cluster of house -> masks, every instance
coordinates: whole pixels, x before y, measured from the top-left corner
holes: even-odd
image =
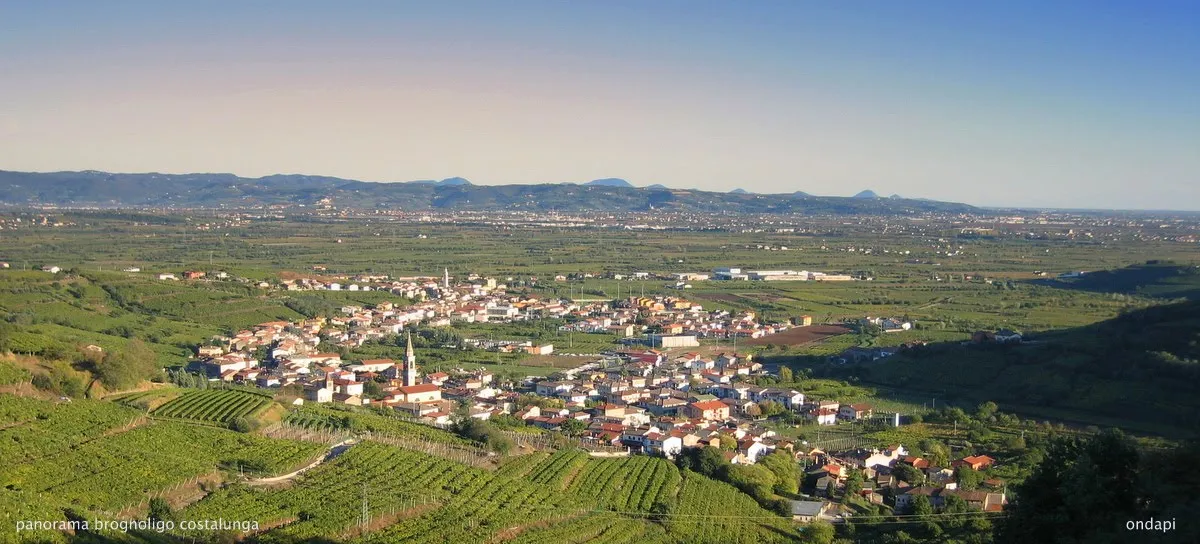
[[[871,503],[883,504],[885,493],[894,498],[894,507],[904,510],[918,495],[927,497],[934,508],[940,508],[948,497],[956,496],[964,500],[967,505],[986,512],[1000,511],[1007,502],[1004,481],[987,478],[979,490],[961,489],[955,479],[954,469],[964,466],[977,471],[985,470],[995,465],[995,459],[985,455],[970,455],[951,462],[951,467],[935,467],[927,459],[912,455],[900,444],[881,449],[858,449],[835,453],[828,453],[816,448],[810,448],[796,454],[811,465],[808,475],[815,479],[814,491],[817,495],[826,496],[842,488],[852,472],[858,472],[862,478],[861,496]],[[915,468],[924,475],[925,485],[913,485],[898,478],[897,467],[902,464]]]
[[[456,406],[467,405],[471,416],[483,419],[508,414],[549,430],[561,430],[568,419],[584,423],[583,439],[595,444],[674,456],[681,448],[723,440],[738,447],[726,450],[732,462],[753,463],[759,456],[778,447],[773,433],[754,424],[764,413],[764,407],[802,414],[823,425],[872,416],[871,406],[824,401],[806,401],[804,393],[786,388],[757,386],[744,380],[766,375],[761,364],[748,355],[722,353],[712,357],[687,352],[670,359],[665,352],[651,349],[612,353],[603,360],[560,372],[552,378],[518,384],[497,384],[487,370],[419,375],[410,336],[404,362],[382,359],[345,363],[338,354],[315,352],[330,321],[315,318],[297,323],[269,322],[198,350],[213,374],[223,380],[245,382],[268,388],[299,383],[308,402],[385,405],[432,424],[447,423]],[[543,409],[520,402],[523,393],[559,400],[556,410]],[[261,365],[251,354],[260,348],[268,350],[270,365]],[[346,318],[353,327],[356,313]],[[388,312],[385,304],[373,311]],[[338,335],[350,334],[347,330],[336,329]],[[373,317],[361,317],[365,324]]]
[[[576,315],[580,319],[559,328],[563,331],[608,334],[630,339],[641,331],[647,334],[638,342],[666,348],[695,347],[702,338],[759,338],[793,328],[792,323],[761,323],[754,312],[731,313],[725,310],[706,311],[701,305],[678,297],[662,296],[633,297],[615,302],[611,307],[607,304],[582,307]],[[640,316],[644,318],[642,325],[635,325],[634,321]],[[802,324],[811,326],[811,317]]]
[[[711,277],[716,280],[769,281],[850,281],[855,280],[853,276],[803,270],[799,271],[791,270],[751,270],[734,267],[723,267],[713,269]]]

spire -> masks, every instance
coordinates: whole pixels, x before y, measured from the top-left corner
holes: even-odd
[[[416,379],[417,375],[415,355],[411,338],[411,332],[407,332],[407,342],[405,360],[403,371],[403,386],[409,386],[416,385]]]
[[[448,290],[450,287],[448,269],[448,267],[444,269],[443,287]]]

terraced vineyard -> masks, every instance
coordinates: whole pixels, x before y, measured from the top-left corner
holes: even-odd
[[[589,458],[587,454],[581,450],[565,449],[556,452],[533,468],[526,477],[532,482],[560,489],[564,486],[564,480],[587,463]]]
[[[784,518],[762,508],[750,497],[728,484],[711,479],[690,471],[684,471],[682,487],[665,516],[665,526],[676,542],[725,544],[734,543],[753,544],[767,542],[787,543],[797,541],[798,534],[790,519]]]
[[[262,527],[280,525],[261,537],[260,542],[297,542],[343,534],[360,520],[363,498],[367,499],[372,519],[385,519],[409,510],[444,500],[449,496],[448,487],[453,483],[487,477],[484,471],[443,459],[367,441],[354,446],[337,458],[306,473],[288,489],[278,490],[238,486],[226,487],[184,510],[182,514],[188,519],[233,519],[258,521]],[[199,533],[190,536],[206,536]]]
[[[12,363],[5,361],[0,361],[0,385],[7,385],[25,382],[31,379],[31,375],[26,369],[19,367]]]
[[[222,467],[266,474],[285,473],[311,460],[326,447],[320,444],[268,439],[215,428],[169,422],[154,422],[124,432],[106,433],[91,440],[59,449],[52,454],[35,459],[0,464],[0,512],[9,519],[62,519],[65,507],[81,512],[104,510],[114,512],[142,501],[150,494]],[[45,435],[67,437],[58,428],[38,431]]]
[[[476,444],[453,433],[403,419],[395,415],[385,415],[365,409],[338,409],[322,406],[307,405],[291,410],[283,420],[286,424],[318,431],[336,431],[367,432],[420,439],[451,444],[472,445]]]
[[[62,452],[79,446],[115,429],[132,425],[141,415],[138,411],[107,402],[87,400],[78,400],[68,403],[57,403],[9,395],[0,395],[0,458],[7,464],[15,464],[37,459],[51,458]]]
[[[539,524],[559,515],[576,513],[586,508],[586,502],[547,486],[533,484],[527,480],[503,476],[496,473],[486,473],[477,478],[451,480],[446,487],[453,493],[453,498],[442,507],[428,514],[389,527],[361,538],[356,542],[371,542],[388,543],[394,542],[429,543],[460,542],[486,542],[493,539],[502,540],[503,534],[514,534],[525,526]]]
[[[129,393],[106,397],[105,400],[126,406],[143,410],[151,411],[168,402],[177,398],[186,391],[176,388],[160,388],[139,392]]]
[[[269,395],[249,392],[241,390],[189,390],[179,397],[164,404],[150,413],[156,417],[183,419],[222,425],[240,417],[254,417],[269,407],[273,403]]]
[[[664,459],[645,456],[634,456],[618,459],[590,459],[570,484],[568,489],[583,496],[593,497],[601,506],[618,511],[650,511],[655,504],[674,496],[681,482],[679,471],[673,464]]]
[[[639,519],[612,513],[599,513],[579,517],[568,521],[555,523],[524,532],[509,542],[513,544],[557,544],[561,543],[624,544],[671,542],[662,527],[653,523]]]

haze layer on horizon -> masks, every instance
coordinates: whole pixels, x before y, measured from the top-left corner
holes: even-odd
[[[1189,2],[865,2],[857,3],[656,1],[561,2],[503,1],[288,3],[285,8],[239,2],[17,2],[0,4],[0,169],[40,171],[92,169],[122,172],[231,172],[248,177],[293,172],[385,182],[462,176],[478,184],[561,182],[620,176],[639,186],[849,195],[865,190],[994,206],[1200,210],[1200,4]]]

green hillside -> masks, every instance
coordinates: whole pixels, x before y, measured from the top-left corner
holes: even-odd
[[[1142,308],[1094,325],[1039,334],[1031,341],[1018,345],[948,343],[927,346],[903,352],[880,363],[844,368],[838,371],[855,375],[867,383],[884,384],[948,401],[969,404],[993,399],[1006,409],[1031,416],[1105,425],[1120,424],[1128,428],[1171,435],[1190,435],[1200,422],[1200,398],[1193,394],[1200,377],[1200,303],[1196,301]]]
[[[1089,272],[1076,278],[1043,280],[1038,283],[1055,287],[1105,293],[1116,293],[1161,298],[1187,298],[1193,300],[1200,299],[1200,267],[1180,265],[1169,262],[1150,261],[1146,263],[1113,270]]]

